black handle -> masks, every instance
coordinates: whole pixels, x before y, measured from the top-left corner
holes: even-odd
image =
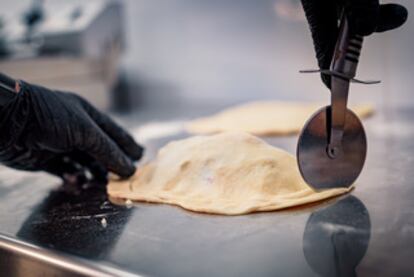
[[[348,79],[352,79],[355,77],[363,42],[363,37],[355,34],[350,33],[348,21],[346,17],[345,12],[343,12],[341,20],[341,24],[339,30],[338,40],[335,49],[334,55],[332,59],[331,68],[330,70],[348,78]]]

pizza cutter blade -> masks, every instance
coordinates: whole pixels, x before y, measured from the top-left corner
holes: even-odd
[[[347,109],[347,105],[350,82],[354,79],[363,41],[361,36],[350,34],[346,17],[344,11],[341,21],[338,38],[330,69],[322,73],[331,75],[331,105],[320,109],[307,121],[300,135],[297,147],[297,159],[300,172],[305,181],[315,189],[322,189],[351,186],[360,174],[364,165],[367,149],[367,143],[364,129],[360,120],[351,110]]]
[[[364,129],[360,120],[351,110],[347,110],[343,135],[342,140],[342,150],[338,153],[332,153],[333,150],[329,148],[329,135],[330,127],[331,107],[327,106],[320,109],[308,120],[300,135],[297,147],[297,158],[301,175],[307,183],[316,189],[325,189],[335,187],[348,187],[353,184],[361,172],[365,161],[367,149],[367,143]]]

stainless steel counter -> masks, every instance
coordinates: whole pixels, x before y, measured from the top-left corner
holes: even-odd
[[[310,206],[278,212],[262,213],[232,217],[197,214],[179,208],[166,205],[138,204],[132,208],[117,206],[108,202],[103,185],[96,184],[68,190],[59,186],[59,181],[46,175],[2,170],[0,186],[0,223],[1,233],[19,242],[29,243],[38,248],[51,250],[54,255],[64,254],[65,260],[75,256],[77,262],[96,268],[102,267],[151,276],[279,276],[353,276],[411,276],[414,272],[414,266],[411,262],[414,249],[414,217],[413,212],[414,194],[413,177],[414,129],[411,123],[414,113],[414,109],[395,110],[393,118],[382,118],[380,114],[364,122],[369,139],[368,161],[354,191],[350,195]],[[152,156],[167,140],[181,138],[186,134],[179,134],[173,137],[152,140],[146,143],[148,156]],[[295,137],[268,139],[270,143],[293,152],[296,141]],[[5,255],[4,238],[0,238],[1,255]],[[3,261],[2,269],[13,265]],[[101,222],[105,218],[107,224]]]
[[[368,153],[366,165],[351,195],[296,209],[231,217],[196,214],[168,205],[138,204],[131,208],[114,205],[108,201],[103,184],[90,184],[80,188],[62,189],[59,180],[47,175],[0,169],[0,275],[24,273],[52,273],[64,266],[65,274],[92,275],[124,275],[128,273],[155,276],[414,276],[414,157],[413,44],[414,17],[412,15],[404,29],[366,39],[359,74],[361,78],[383,79],[382,85],[370,87],[353,86],[350,97],[353,102],[369,101],[376,105],[377,111],[373,117],[364,121],[368,138]],[[119,118],[131,130],[151,121],[182,120],[214,112],[228,105],[254,99],[329,100],[328,92],[323,89],[317,76],[300,76],[297,70],[315,65],[309,33],[304,22],[291,21],[275,16],[273,8],[276,1],[195,1],[175,0],[165,9],[154,8],[163,1],[128,1],[127,12],[138,24],[128,23],[129,29],[139,33],[131,41],[125,65],[132,91],[140,91],[136,113]],[[145,141],[146,159],[150,159],[162,145],[171,140],[185,137],[184,132],[175,135]],[[297,137],[267,138],[269,143],[294,153]],[[399,1],[413,8],[412,0]],[[172,42],[171,33],[178,39]]]

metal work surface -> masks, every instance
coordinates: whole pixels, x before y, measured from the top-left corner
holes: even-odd
[[[66,270],[80,275],[98,271],[121,275],[127,272],[150,276],[408,276],[414,276],[414,158],[413,41],[414,15],[403,29],[366,38],[357,77],[381,79],[383,83],[377,86],[352,86],[352,103],[372,102],[377,110],[372,118],[363,121],[368,145],[366,163],[353,191],[347,196],[304,207],[275,212],[253,214],[242,216],[216,216],[194,213],[168,205],[137,204],[130,208],[111,204],[107,199],[104,186],[89,185],[79,188],[61,188],[59,180],[47,175],[0,169],[0,276],[5,266],[24,265],[32,273],[44,271],[39,261],[46,263],[50,273],[65,264]],[[302,76],[297,71],[316,64],[309,31],[304,21],[287,19],[274,12],[281,9],[274,2],[290,2],[299,5],[299,1],[204,1],[182,0],[166,1],[130,1],[126,9],[130,36],[128,52],[123,65],[126,70],[131,92],[140,91],[139,97],[131,105],[137,106],[137,112],[122,119],[130,131],[151,121],[174,121],[210,114],[232,104],[253,100],[273,99],[322,101],[323,105],[329,104],[329,92],[322,86],[318,76]],[[160,147],[169,141],[187,136],[181,134],[142,141],[146,149],[146,160],[150,159]],[[267,139],[270,143],[294,154],[298,136]],[[397,1],[414,10],[414,1]]]
[[[414,151],[414,128],[410,121],[414,114],[414,109],[394,110],[393,117],[385,118],[380,114],[364,122],[370,143],[365,168],[357,182],[355,190],[348,196],[309,206],[277,212],[261,213],[235,217],[206,215],[189,212],[177,207],[165,205],[138,204],[130,208],[113,205],[108,201],[103,186],[85,186],[81,188],[63,189],[58,180],[43,174],[34,174],[2,170],[0,177],[0,232],[19,241],[29,243],[67,255],[85,259],[93,264],[119,268],[134,273],[153,276],[273,276],[277,275],[290,276],[349,276],[354,271],[360,276],[413,276],[414,266],[411,261],[414,247],[413,185]],[[181,134],[173,137],[151,140],[146,143],[148,157],[153,156],[157,149],[169,140],[185,136]],[[287,137],[267,140],[273,144],[294,152],[297,137]]]

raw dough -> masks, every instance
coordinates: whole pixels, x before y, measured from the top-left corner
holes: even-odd
[[[315,112],[323,106],[322,104],[270,101],[258,102],[249,103],[227,109],[214,115],[194,120],[188,123],[185,127],[188,132],[196,134],[208,134],[229,131],[242,131],[257,135],[265,136],[280,135],[287,135],[299,133],[308,118]],[[350,108],[361,118],[366,117],[372,114],[374,110],[372,105],[364,104]]]
[[[193,211],[229,215],[245,214],[257,211],[271,211],[318,201],[348,192],[351,189],[338,188],[315,192],[301,178],[295,158],[291,154],[274,147],[255,137],[246,133],[236,132],[228,132],[210,136],[197,136],[170,143],[161,149],[154,161],[138,169],[136,174],[128,180],[120,181],[111,181],[108,186],[108,192],[111,197],[150,202],[174,204]]]

